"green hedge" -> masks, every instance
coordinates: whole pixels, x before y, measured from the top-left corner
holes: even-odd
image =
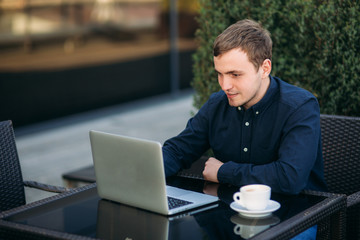
[[[199,109],[212,93],[220,89],[217,80],[213,65],[212,45],[215,38],[229,25],[241,19],[250,18],[258,21],[271,32],[273,41],[273,66],[272,75],[277,76],[286,81],[309,90],[318,98],[322,113],[353,116],[360,116],[360,6],[359,1],[341,0],[318,1],[306,0],[293,0],[289,1],[273,0],[200,0],[201,7],[198,19],[199,27],[196,33],[196,37],[199,47],[193,57],[194,61],[193,69],[194,75],[192,85],[196,93],[194,97],[194,106]]]

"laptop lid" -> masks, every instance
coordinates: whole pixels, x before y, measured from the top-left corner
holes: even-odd
[[[167,191],[162,154],[162,148],[159,142],[118,135],[96,131],[90,131],[90,138],[98,193],[101,198],[107,199],[140,208],[167,215],[169,215],[213,202],[216,202],[219,198],[208,195],[181,189],[177,189],[182,193],[178,193],[175,188],[171,188],[171,192],[178,198],[185,198],[184,200],[193,202],[181,208],[175,208],[170,211],[168,207]]]

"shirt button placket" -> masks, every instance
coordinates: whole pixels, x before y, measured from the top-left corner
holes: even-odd
[[[245,153],[249,150],[248,149],[247,147],[244,147],[243,150]],[[245,122],[245,126],[248,127],[249,127],[250,123],[249,122]]]
[[[242,134],[242,152],[241,156],[243,160],[247,162],[250,161],[250,153],[251,135],[251,122],[252,124],[251,117],[251,113],[250,111],[246,111],[244,117],[243,121]]]

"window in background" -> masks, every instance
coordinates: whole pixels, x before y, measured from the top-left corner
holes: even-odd
[[[89,64],[98,64],[115,61],[132,59],[167,52],[169,48],[169,0],[25,0],[0,0],[0,52],[2,56],[0,67],[1,71],[23,70],[72,67]],[[179,41],[178,46],[182,49],[195,49],[193,38],[196,27],[195,17],[197,9],[196,1],[180,0],[178,4]]]
[[[170,72],[169,11],[170,5],[169,0],[0,0],[0,102],[6,103],[6,110],[0,113],[0,119],[13,119],[15,125],[22,125],[120,103],[138,98],[170,92]],[[189,88],[192,77],[192,68],[191,55],[195,49],[194,33],[197,27],[195,19],[198,8],[197,1],[179,0],[177,4],[178,36],[176,46],[179,52],[180,88]]]

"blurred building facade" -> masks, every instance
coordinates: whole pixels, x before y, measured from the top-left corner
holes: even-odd
[[[12,119],[15,126],[20,126],[65,116],[97,108],[118,104],[136,99],[169,92],[171,88],[170,78],[171,72],[169,29],[172,27],[170,23],[170,0],[0,0],[0,120]],[[177,6],[177,27],[178,31],[176,45],[179,55],[179,89],[189,88],[192,77],[192,63],[191,56],[195,49],[194,33],[196,29],[197,1],[174,0]]]

